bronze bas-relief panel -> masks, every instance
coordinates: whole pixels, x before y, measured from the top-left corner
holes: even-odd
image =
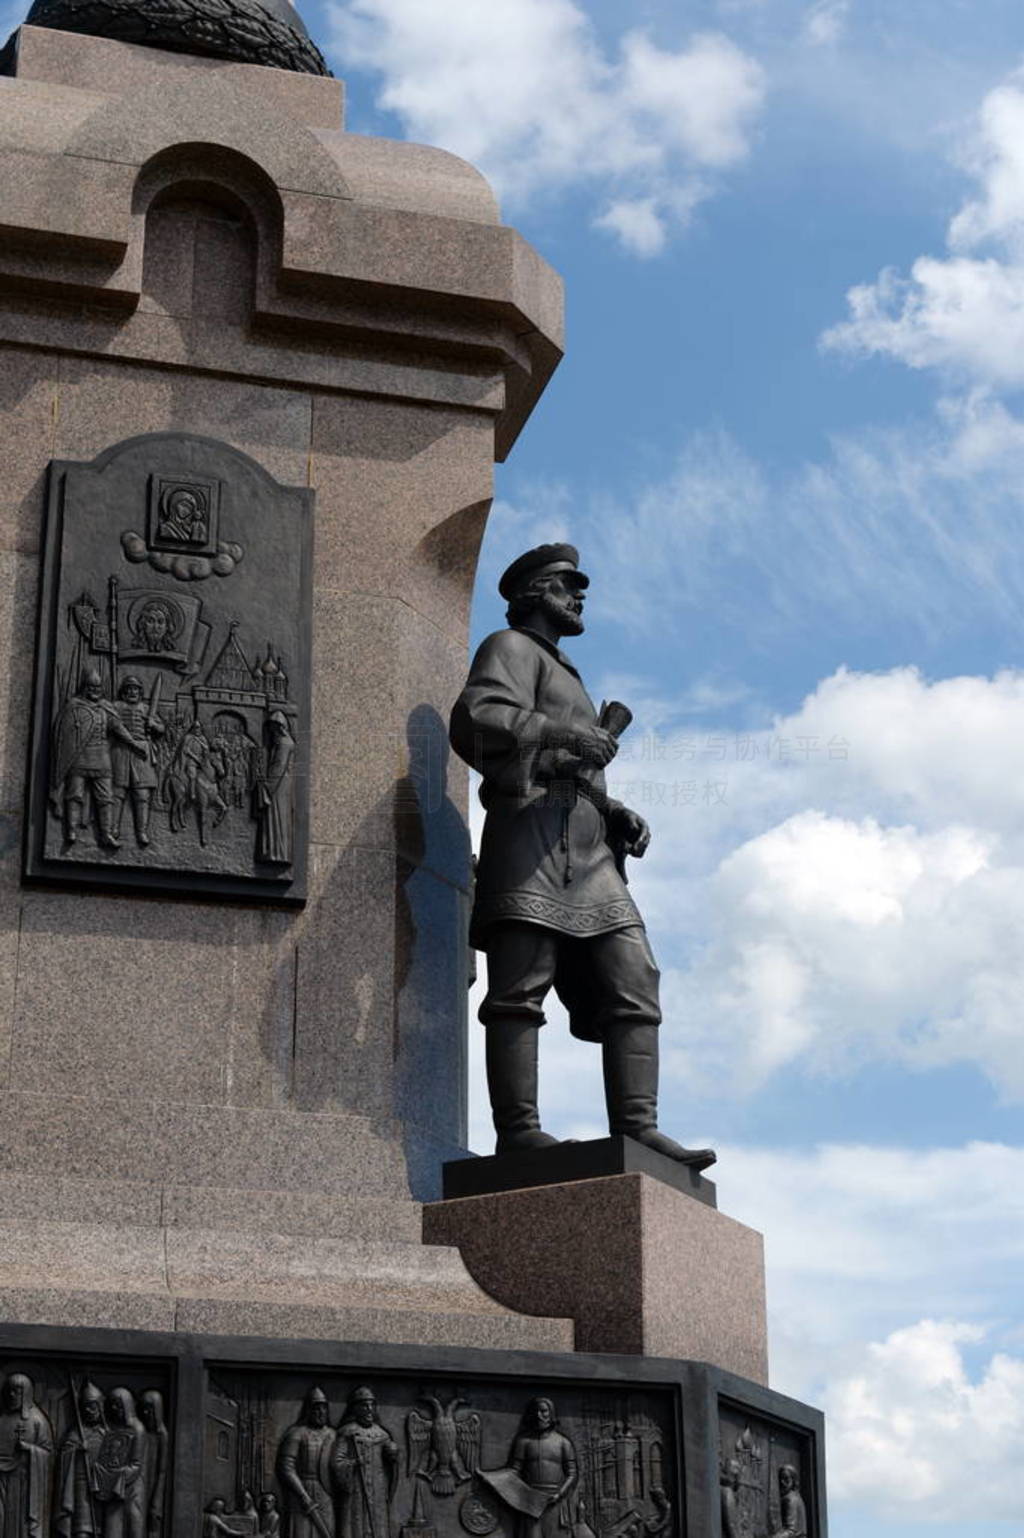
[[[577,1384],[435,1383],[423,1378],[286,1373],[276,1377],[224,1367],[211,1369],[206,1405],[203,1502],[208,1538],[245,1533],[303,1538],[517,1538],[683,1538],[672,1394]]]
[[[25,876],[63,884],[299,903],[305,898],[309,779],[312,491],[280,485],[249,457],[220,442],[184,434],[155,434],[118,443],[91,463],[52,462],[38,629]]]
[[[100,1360],[14,1359],[4,1361],[0,1386],[0,1504],[4,1532],[12,1538],[32,1538],[53,1533],[59,1538],[158,1538],[165,1531],[172,1493],[174,1407],[171,1390],[172,1377],[165,1364],[113,1366]]]
[[[812,1439],[806,1432],[780,1421],[760,1417],[723,1399],[719,1405],[721,1514],[722,1538],[819,1538]]]

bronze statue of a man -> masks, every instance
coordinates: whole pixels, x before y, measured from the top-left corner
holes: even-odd
[[[488,636],[475,656],[466,685],[452,711],[450,734],[454,750],[482,776],[481,798],[486,810],[469,939],[487,954],[489,988],[479,1013],[486,1028],[487,1075],[499,1153],[546,1147],[558,1141],[541,1130],[537,1106],[537,1039],[545,998],[552,985],[569,1012],[571,1030],[577,1038],[601,1043],[609,1127],[698,1170],[715,1162],[712,1150],[686,1150],[657,1128],[659,976],[639,913],[628,891],[623,872],[625,855],[643,856],[651,836],[643,818],[607,795],[603,770],[617,752],[617,739],[601,723],[576,669],[557,643],[583,632],[583,594],[589,583],[573,546],[553,543],[524,553],[503,574],[498,589],[508,603],[509,628]]]

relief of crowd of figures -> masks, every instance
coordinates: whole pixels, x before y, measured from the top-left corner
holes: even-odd
[[[340,1390],[314,1383],[291,1409],[258,1385],[243,1381],[213,1390],[207,1402],[204,1538],[472,1538],[677,1538],[670,1409],[632,1396],[573,1392],[570,1405],[543,1394],[516,1400],[506,1391],[466,1394],[410,1384],[403,1390],[386,1389],[388,1404],[380,1405],[377,1390],[363,1382]]]
[[[169,1486],[169,1436],[165,1416],[165,1390],[127,1386],[102,1373],[70,1372],[63,1376],[8,1371],[0,1388],[0,1538],[158,1538],[163,1531]]]
[[[68,608],[64,654],[57,673],[50,759],[50,811],[62,834],[62,852],[147,861],[147,850],[173,865],[177,840],[215,849],[243,829],[250,859],[261,865],[287,867],[292,861],[292,813],[296,726],[285,661],[271,641],[250,661],[239,638],[239,622],[233,619],[211,664],[202,664],[210,627],[202,624],[200,601],[142,589],[122,596],[112,576],[105,616],[87,592]]]
[[[188,651],[178,655],[187,601],[156,592],[131,595],[126,621],[120,621],[117,580],[110,578],[108,616],[85,593],[68,609],[68,654],[58,670],[51,752],[51,813],[62,829],[64,855],[84,840],[90,849],[117,859],[127,843],[142,855],[155,842],[158,854],[174,856],[174,839],[191,831],[203,850],[233,829],[220,829],[229,817],[252,825],[252,857],[257,863],[288,867],[292,857],[292,782],[295,753],[295,711],[288,697],[288,670],[270,640],[254,662],[243,653],[235,619],[211,665],[187,681],[174,672],[195,645],[200,605],[193,599]],[[129,643],[133,672],[118,664],[118,628]]]
[[[806,1490],[806,1447],[802,1438],[793,1430],[723,1409],[721,1416],[720,1480],[722,1538],[814,1538],[814,1530],[809,1524]]]

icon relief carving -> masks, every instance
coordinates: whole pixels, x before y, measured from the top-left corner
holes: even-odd
[[[34,878],[174,889],[179,878],[192,877],[187,888],[300,902],[305,878],[309,726],[309,493],[278,486],[256,466],[223,445],[170,434],[121,444],[91,465],[54,465],[37,675],[27,875]],[[123,513],[134,506],[146,535],[123,531]],[[132,567],[147,559],[152,581],[134,584]],[[196,470],[173,465],[189,444]],[[226,473],[197,474],[201,463]],[[210,574],[222,580],[200,588]]]

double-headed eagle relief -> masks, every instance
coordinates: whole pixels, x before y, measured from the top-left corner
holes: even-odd
[[[409,1472],[426,1481],[435,1496],[453,1495],[458,1486],[467,1483],[479,1465],[481,1427],[480,1416],[456,1396],[445,1403],[435,1395],[426,1395],[406,1418],[407,1451]]]
[[[37,669],[26,874],[37,879],[302,901],[305,872],[309,724],[310,492],[276,485],[256,464],[225,445],[181,435],[156,435],[119,445],[90,465],[53,464]]]

